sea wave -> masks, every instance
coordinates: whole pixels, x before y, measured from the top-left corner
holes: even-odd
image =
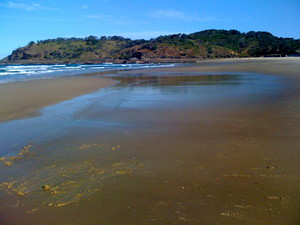
[[[162,67],[172,67],[176,64],[157,64],[153,63],[145,64],[122,64],[104,63],[102,64],[71,64],[67,65],[65,64],[43,65],[45,64],[37,65],[0,65],[0,83],[4,83],[18,81],[40,79],[51,78],[59,76],[65,76],[93,72],[93,73],[99,71],[99,72],[106,71],[114,70],[135,69],[149,68]]]

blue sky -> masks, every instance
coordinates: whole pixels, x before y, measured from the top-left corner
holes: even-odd
[[[0,0],[0,58],[7,56],[12,50],[25,45],[30,41],[34,41],[59,37],[85,37],[91,35],[99,36],[106,35],[119,35],[135,39],[142,38],[147,39],[167,34],[180,33],[190,33],[207,29],[236,29],[243,32],[253,31],[267,31],[281,37],[287,37],[300,38],[300,0],[61,0],[57,1],[49,0]]]

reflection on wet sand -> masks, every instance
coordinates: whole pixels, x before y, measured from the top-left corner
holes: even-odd
[[[189,73],[166,74],[154,73],[139,73],[137,74],[133,74],[126,76],[106,75],[106,77],[110,77],[122,81],[116,86],[139,85],[145,85],[154,87],[157,86],[161,87],[164,86],[187,86],[191,85],[195,86],[202,85],[226,85],[224,84],[232,85],[236,84],[244,78],[239,74],[225,74],[215,75],[217,74],[208,75]]]
[[[246,60],[238,63],[219,64],[225,72],[219,71],[218,65],[181,67],[168,72],[164,70],[125,72],[107,76],[121,81],[118,85],[44,109],[42,116],[9,122],[0,124],[2,132],[0,173],[1,185],[0,222],[4,224],[146,224],[297,224],[298,220],[300,177],[298,144],[299,128],[299,90],[289,82],[288,78],[262,75],[257,71],[250,73],[247,68],[254,63]],[[270,67],[283,69],[284,63],[276,67],[278,62],[270,60],[268,66],[255,62],[262,74]],[[240,72],[235,69],[239,67],[244,68]],[[3,163],[12,161],[11,165]],[[291,66],[288,62],[286,69]]]

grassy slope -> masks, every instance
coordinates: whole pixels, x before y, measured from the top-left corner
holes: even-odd
[[[62,62],[66,61],[89,62],[101,62],[111,60],[136,60],[163,59],[179,59],[208,58],[256,56],[276,56],[294,54],[300,54],[300,41],[298,40],[276,37],[269,33],[265,32],[255,32],[241,33],[235,30],[206,30],[188,35],[184,34],[179,34],[163,36],[148,41],[142,40],[132,40],[116,36],[99,38],[91,36],[84,39],[74,38],[67,39],[59,38],[32,43],[22,48],[17,49],[4,61],[9,62]]]

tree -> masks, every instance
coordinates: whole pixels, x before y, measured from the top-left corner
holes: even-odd
[[[86,38],[86,44],[89,45],[96,45],[96,44],[98,41],[96,36],[90,36]]]

